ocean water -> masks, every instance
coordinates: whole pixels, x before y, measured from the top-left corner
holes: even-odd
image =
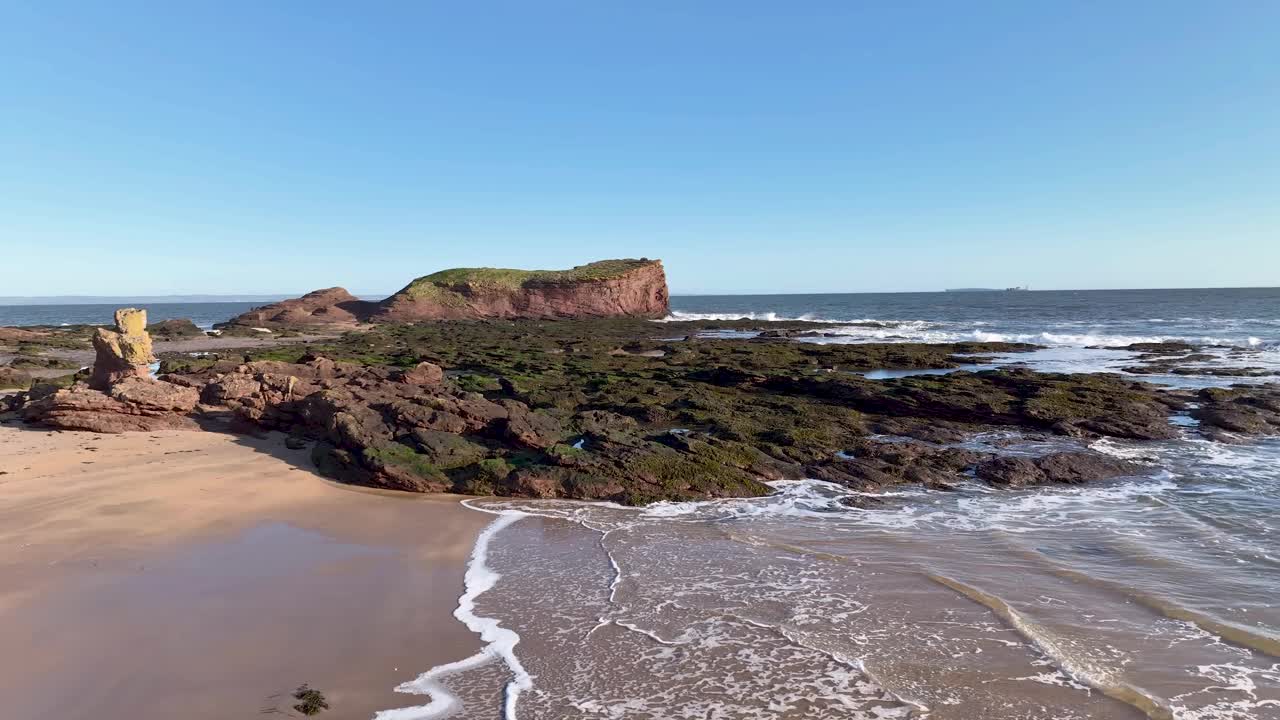
[[[468,500],[467,505],[494,518],[474,548],[455,618],[476,633],[481,650],[403,683],[404,705],[378,714],[379,720],[440,718],[571,719],[929,718],[935,720],[1279,720],[1280,700],[1280,438],[1225,444],[1206,442],[1186,416],[1174,416],[1181,438],[1157,442],[1095,440],[1089,447],[1142,464],[1135,476],[1083,486],[997,491],[975,482],[948,494],[903,487],[879,505],[857,510],[839,502],[850,490],[816,481],[778,483],[772,497],[630,508],[564,501]],[[1135,362],[1135,353],[1107,347],[1178,339],[1203,345],[1201,367],[1245,366],[1280,372],[1280,289],[695,297],[674,297],[672,319],[823,319],[841,324],[808,342],[920,342],[995,340],[1033,342],[1046,349],[1000,357],[979,366],[1023,365],[1045,371],[1114,372]],[[1012,432],[976,438],[968,443],[1001,453],[1030,454],[1083,447],[1078,440],[1030,438]],[[38,316],[45,323],[108,321],[111,305],[73,316],[60,306],[37,316],[29,308],[0,308],[0,325]],[[1141,379],[1183,387],[1280,381],[1280,375],[1249,378],[1144,374]],[[152,313],[217,322],[244,308],[189,307]]]
[[[89,324],[94,325],[110,325],[113,321],[114,310],[124,305],[118,304],[54,304],[0,305],[0,326],[63,325]],[[134,303],[129,305],[147,310],[149,323],[169,319],[190,319],[201,328],[211,329],[214,323],[222,322],[265,303],[257,302],[197,302],[193,303]]]
[[[729,319],[741,317],[768,320],[801,319],[859,323],[840,331],[852,340],[936,342],[977,341],[1027,342],[1055,346],[1125,345],[1131,343],[1170,340],[1249,347],[1280,343],[1280,288],[1241,289],[985,292],[750,296],[692,296],[672,298],[672,319]]]
[[[731,296],[673,296],[671,319],[807,319],[859,323],[839,331],[850,341],[893,341],[944,342],[979,340],[1021,341],[1056,346],[1122,345],[1136,342],[1172,339],[1255,348],[1280,343],[1280,288],[1232,289],[858,294]],[[0,326],[110,323],[116,304],[80,305],[0,305]],[[151,320],[189,318],[205,328],[263,303],[242,302],[208,303],[143,303]]]

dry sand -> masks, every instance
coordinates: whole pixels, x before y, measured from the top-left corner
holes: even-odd
[[[418,704],[424,699],[392,692],[393,687],[432,666],[473,654],[481,643],[450,615],[462,588],[465,561],[487,517],[459,506],[457,498],[364,491],[331,484],[310,471],[306,451],[286,450],[280,436],[258,439],[208,432],[133,433],[118,435],[45,431],[0,424],[0,650],[0,715],[17,720],[171,720],[251,718],[271,710],[292,714],[288,692],[305,682],[325,692],[333,708],[320,718],[369,718],[375,710]]]

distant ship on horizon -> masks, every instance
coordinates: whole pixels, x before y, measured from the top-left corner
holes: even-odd
[[[1030,291],[1029,286],[1016,286],[1002,289],[994,288],[953,288],[945,289],[945,292],[1015,292]]]

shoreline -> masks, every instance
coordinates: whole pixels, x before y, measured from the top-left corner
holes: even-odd
[[[0,541],[12,550],[1,562],[0,636],[7,651],[0,658],[0,693],[19,701],[9,709],[16,718],[221,718],[291,711],[288,694],[304,682],[325,693],[331,708],[323,718],[368,718],[378,711],[414,705],[421,699],[393,690],[432,667],[476,654],[483,643],[451,615],[461,595],[468,556],[491,517],[462,507],[459,499],[338,486],[310,471],[306,452],[285,449],[281,435],[256,438],[207,432],[166,432],[105,435],[83,432],[58,432],[0,425],[0,490],[6,497]]]

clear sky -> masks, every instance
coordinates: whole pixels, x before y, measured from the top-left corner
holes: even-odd
[[[0,295],[296,292],[338,284],[363,293],[395,290],[417,275],[459,265],[557,268],[606,257],[661,257],[674,292],[892,291],[1023,284],[1046,288],[1280,285],[1280,1],[777,2],[676,0],[477,2],[69,2],[0,0]]]

